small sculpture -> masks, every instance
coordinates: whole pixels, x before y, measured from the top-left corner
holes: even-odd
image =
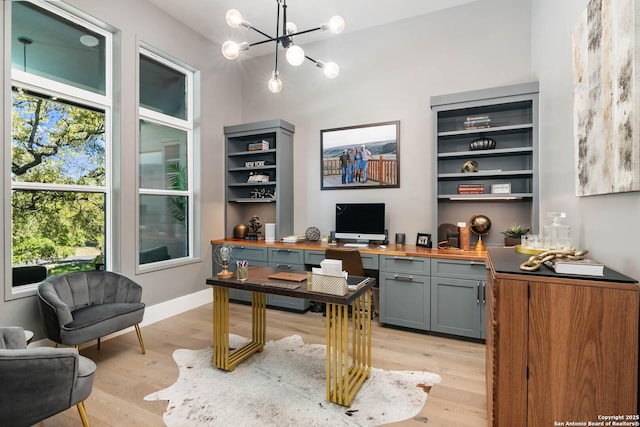
[[[261,222],[259,217],[258,219],[258,215],[254,215],[251,219],[247,225],[248,227],[249,225],[249,235],[257,236],[258,235],[258,231],[262,226],[262,220]]]

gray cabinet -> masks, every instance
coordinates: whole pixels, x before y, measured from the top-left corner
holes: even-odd
[[[431,262],[431,317],[430,325],[432,331],[475,338],[485,338],[485,306],[486,268],[484,263],[481,262],[433,258]]]
[[[387,324],[423,330],[430,330],[430,264],[428,258],[424,258],[393,256],[379,256],[380,266],[379,281],[380,297],[380,322]]]
[[[284,120],[271,120],[224,127],[226,143],[226,176],[225,237],[233,237],[233,229],[238,224],[247,224],[253,215],[257,215],[263,223],[276,223],[276,238],[293,233],[293,135],[296,127]]]
[[[492,220],[492,230],[483,240],[486,245],[503,246],[503,237],[499,232],[515,222],[537,231],[539,225],[538,210],[538,82],[431,97],[435,167],[434,192],[437,196],[434,211],[432,230],[437,231],[440,224],[455,224],[468,221],[474,214],[484,214]]]
[[[268,253],[267,248],[254,246],[231,245],[233,260],[247,260],[249,266],[268,266]],[[230,300],[244,302],[251,302],[251,292],[243,290],[229,288],[229,296]],[[215,258],[213,261],[213,275],[219,272],[220,267],[216,263]],[[236,268],[235,261],[230,266],[230,270],[235,271]],[[213,254],[215,252],[218,245],[214,245],[213,250]]]
[[[277,248],[268,248],[268,266],[284,271],[305,271],[304,260],[304,250]],[[267,297],[267,305],[288,310],[304,312],[310,307],[310,301],[304,299],[288,297],[279,295],[269,294]]]

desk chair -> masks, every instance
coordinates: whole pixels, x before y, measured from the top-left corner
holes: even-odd
[[[341,260],[343,271],[346,271],[351,276],[365,276],[364,270],[360,253],[358,249],[327,248],[325,251],[325,259],[334,259]],[[322,303],[322,312],[326,317],[326,305]],[[372,315],[376,312],[375,307],[372,307]]]

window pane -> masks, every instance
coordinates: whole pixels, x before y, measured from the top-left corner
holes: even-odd
[[[140,195],[140,264],[144,264],[169,259],[181,258],[189,256],[188,231],[186,226],[188,215],[188,198],[184,196]]]
[[[44,265],[49,276],[60,274],[70,271],[95,270],[95,264],[103,262],[105,235],[105,195],[101,193],[80,193],[70,192],[14,190],[12,194],[12,262],[14,267]],[[22,284],[19,279],[29,273],[29,269],[14,270],[14,286]]]
[[[27,2],[12,2],[12,31],[11,58],[12,68],[104,95],[106,90],[105,37],[99,34]]]
[[[140,126],[140,188],[151,189],[176,190],[188,190],[187,173],[187,132],[169,127],[148,122],[143,120]]]
[[[12,93],[12,181],[60,184],[75,184],[101,186],[105,185],[105,114],[58,100],[56,101],[15,89]]]
[[[185,120],[187,119],[187,80],[185,74],[167,66],[144,55],[140,55],[140,105],[145,108],[178,118]]]

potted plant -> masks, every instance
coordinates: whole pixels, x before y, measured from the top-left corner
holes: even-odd
[[[529,233],[530,229],[517,224],[513,224],[508,227],[501,233],[505,235],[505,246],[513,246],[517,245],[521,243],[521,237]]]

